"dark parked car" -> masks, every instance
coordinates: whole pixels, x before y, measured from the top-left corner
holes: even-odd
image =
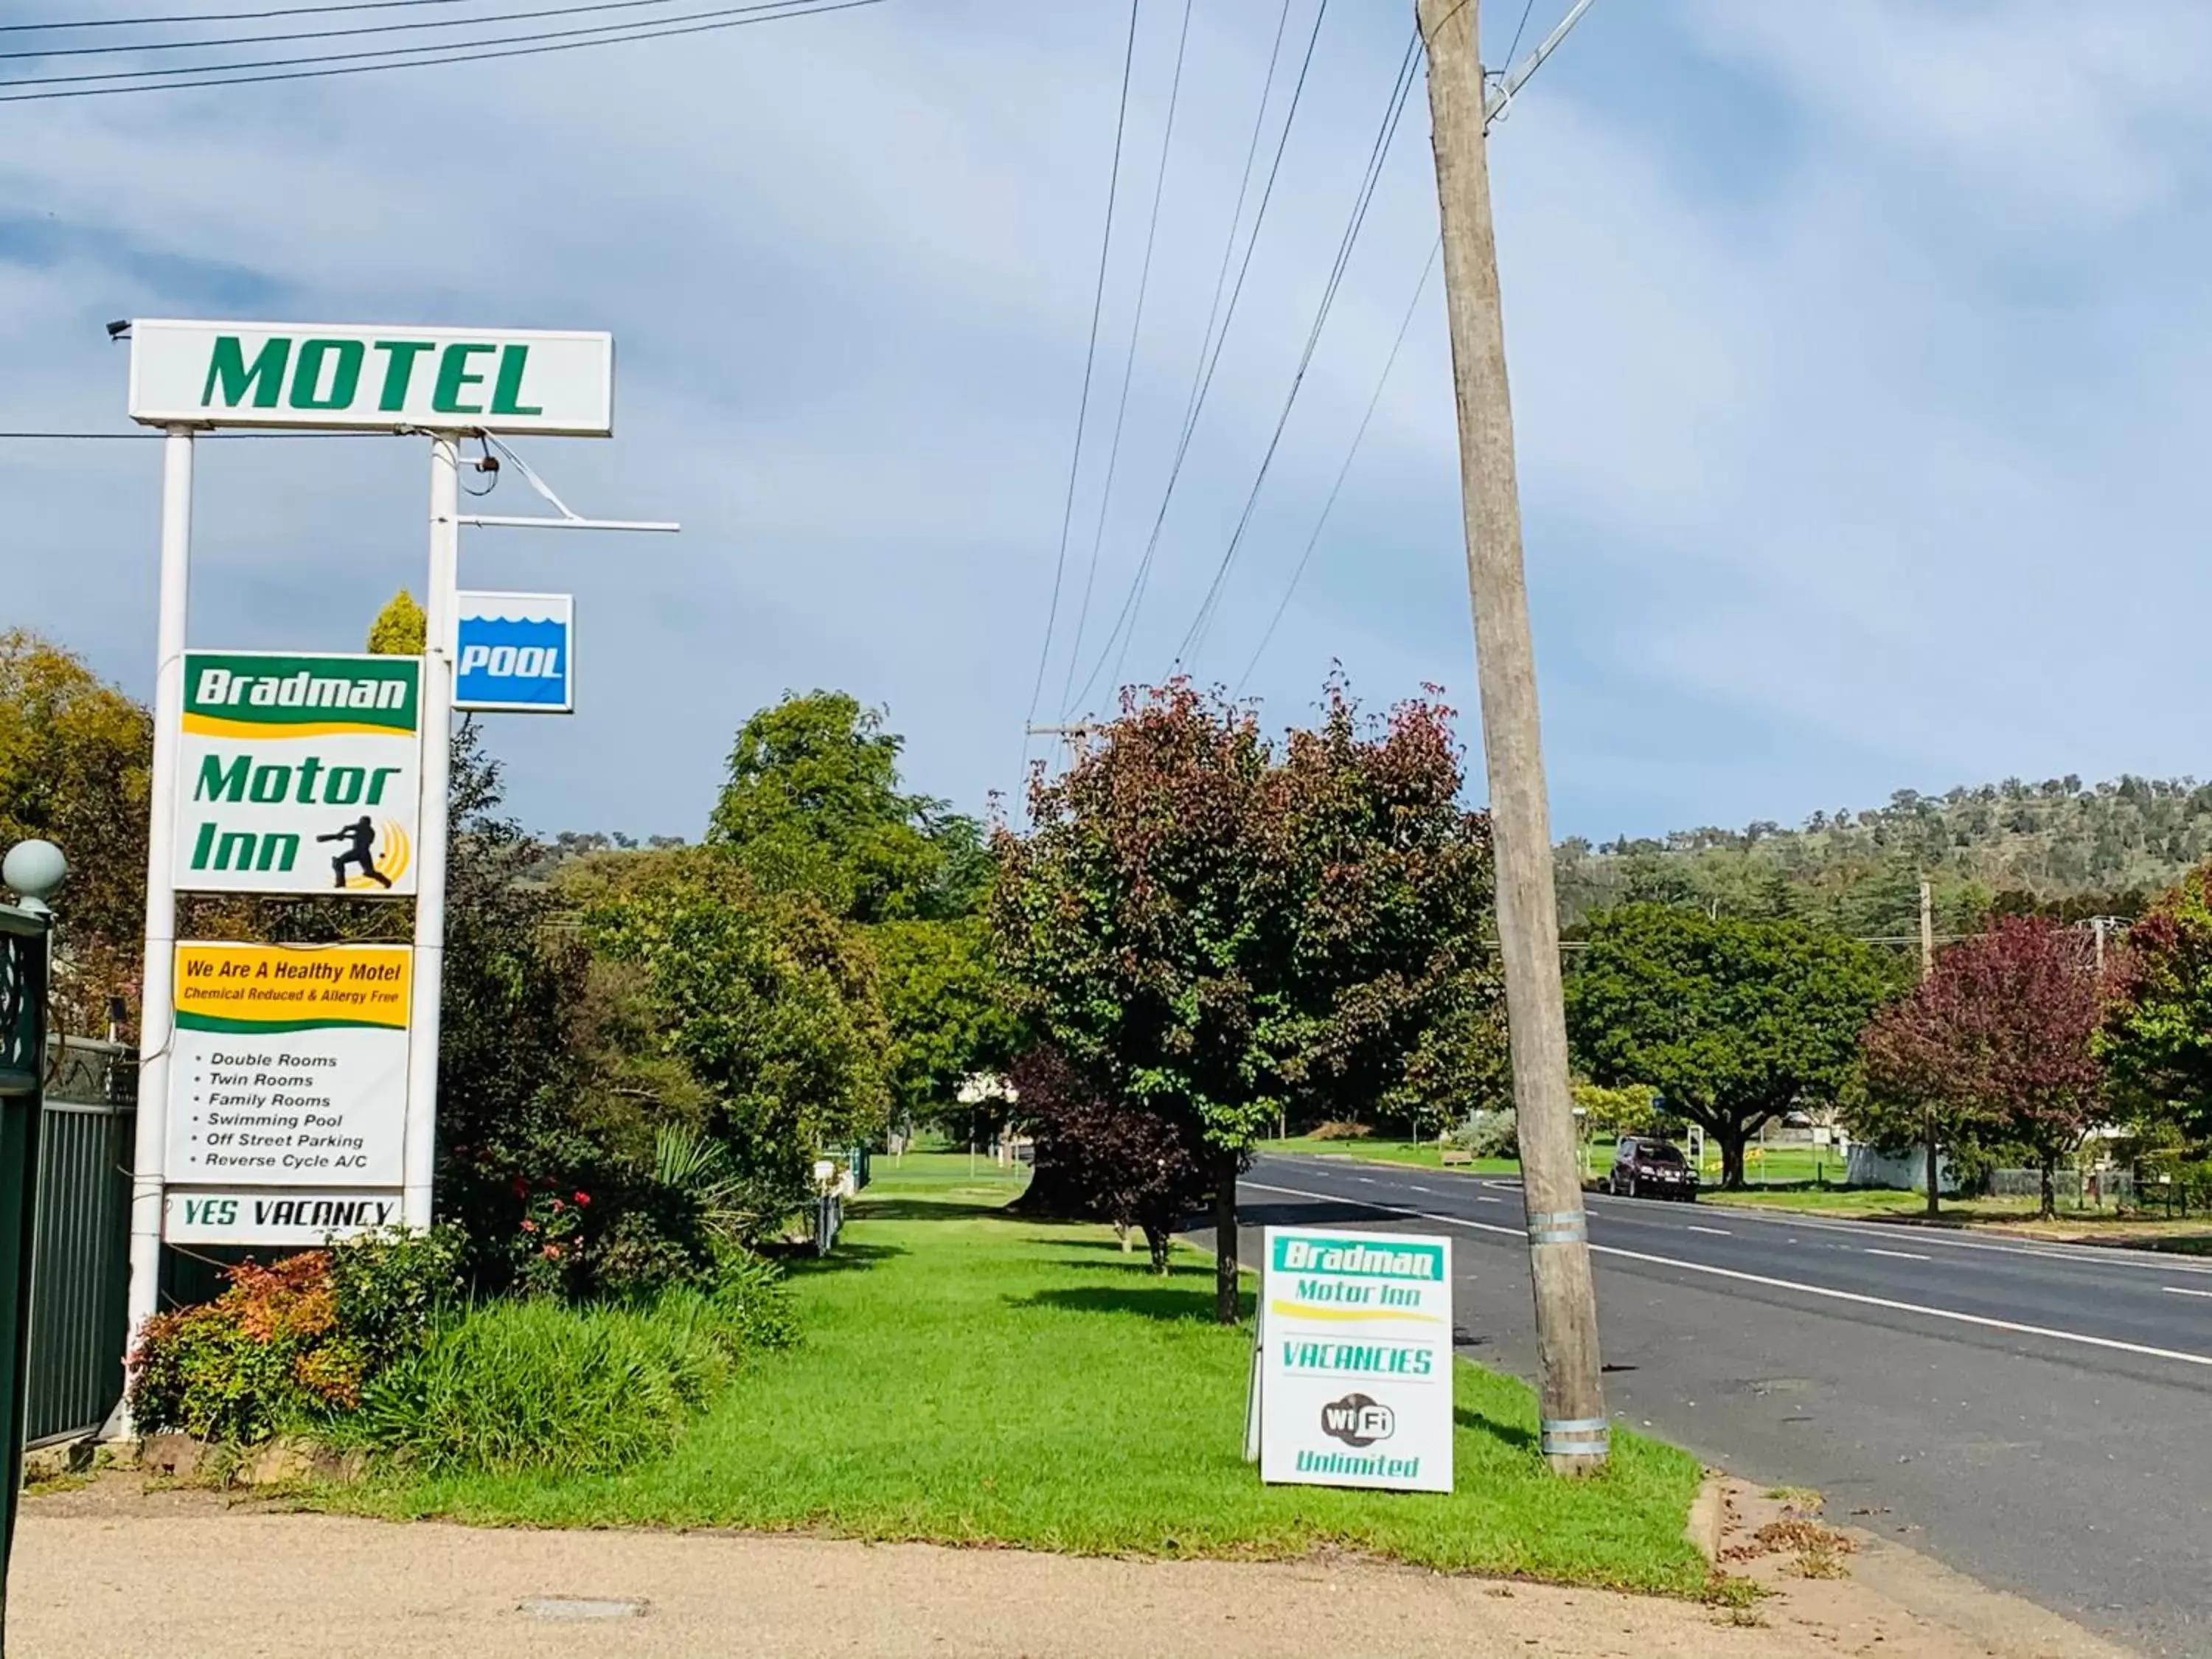
[[[1616,1195],[1632,1197],[1651,1196],[1695,1200],[1698,1177],[1680,1151],[1669,1142],[1652,1138],[1623,1136],[1617,1145],[1615,1160],[1607,1181],[1608,1190]]]

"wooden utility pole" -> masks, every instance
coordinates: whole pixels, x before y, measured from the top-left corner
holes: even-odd
[[[1425,47],[1460,435],[1468,573],[1474,618],[1477,676],[1494,843],[1497,898],[1539,1344],[1542,1449],[1555,1473],[1580,1475],[1604,1468],[1609,1439],[1601,1389],[1596,1313],[1569,1085],[1555,895],[1533,651],[1523,566],[1513,434],[1486,149],[1484,83],[1478,47],[1479,0],[1417,0],[1417,21]]]
[[[1923,1149],[1926,1188],[1926,1214],[1933,1218],[1940,1212],[1938,1126],[1935,1104],[1932,1100],[1925,1103],[1923,1109]],[[1923,984],[1933,973],[1935,957],[1931,880],[1923,878],[1919,883],[1919,910],[1921,978]]]

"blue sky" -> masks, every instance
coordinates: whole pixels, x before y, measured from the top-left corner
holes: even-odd
[[[2207,390],[2212,11],[2185,0],[1602,0],[1493,135],[1492,155],[1556,830],[1595,836],[1778,818],[2002,776],[2203,772]],[[585,512],[684,520],[678,539],[470,534],[467,582],[579,594],[580,714],[495,723],[516,807],[533,826],[697,834],[737,724],[786,689],[834,684],[889,708],[915,785],[974,810],[1015,781],[1060,532],[1127,11],[1115,1],[893,0],[848,15],[591,52],[214,92],[0,106],[0,428],[122,428],[125,360],[100,325],[130,313],[610,328],[619,341],[618,437],[526,446],[538,469]],[[1435,682],[1474,720],[1442,297],[1430,287],[1337,507],[1265,655],[1244,675],[1345,455],[1436,233],[1425,105],[1417,91],[1214,623],[1190,667],[1300,720],[1334,661],[1376,706]],[[1305,335],[1410,27],[1410,9],[1334,0],[1231,337],[1170,511],[1126,677],[1165,674],[1237,520]],[[205,647],[349,648],[392,588],[422,581],[426,460],[410,441],[204,444],[191,636]],[[1115,492],[1106,507],[1084,667],[1121,604],[1161,499],[1279,9],[1268,0],[1196,0]],[[47,630],[137,693],[151,687],[157,445],[0,443],[0,617]],[[1061,717],[1066,660],[1123,366],[1181,5],[1143,0],[1119,219],[1067,581],[1041,719]],[[1488,52],[1500,58],[1522,7],[1486,0]],[[54,0],[39,15],[137,15],[107,0]],[[1522,49],[1566,8],[1535,0]]]

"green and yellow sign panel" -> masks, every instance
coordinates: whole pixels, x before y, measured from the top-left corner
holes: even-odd
[[[1264,1481],[1449,1492],[1453,1486],[1453,1406],[1450,1241],[1446,1237],[1351,1231],[1270,1228],[1266,1232],[1256,1381],[1261,1473]]]
[[[378,1194],[395,1200],[402,1182],[412,948],[392,945],[309,947],[187,940],[176,945],[176,1009],[171,1064],[167,1178],[173,1184],[210,1190],[171,1197],[171,1237],[186,1222],[182,1199],[194,1200],[192,1237],[214,1243],[204,1219],[240,1188],[344,1189],[350,1215],[376,1225]],[[236,1243],[279,1242],[264,1231],[241,1231]],[[263,1210],[288,1221],[294,1212],[263,1202]],[[252,1206],[232,1204],[228,1214],[250,1218]]]
[[[419,808],[421,664],[410,657],[191,652],[187,653],[179,760],[174,878],[178,890],[382,896],[415,893],[414,852]]]

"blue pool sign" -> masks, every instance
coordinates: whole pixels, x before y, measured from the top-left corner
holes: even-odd
[[[568,595],[465,592],[458,593],[456,708],[463,711],[568,714],[573,711],[573,597]]]

